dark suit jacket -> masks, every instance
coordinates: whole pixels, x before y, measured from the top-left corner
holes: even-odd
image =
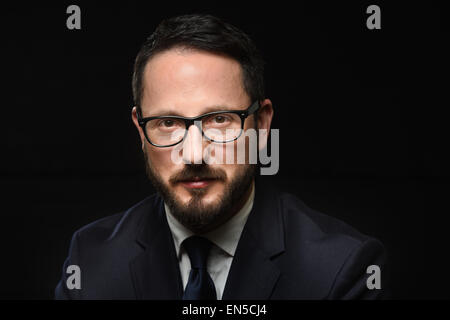
[[[378,265],[383,273],[385,259],[384,248],[380,242],[358,232],[341,221],[310,209],[295,196],[283,193],[257,183],[254,204],[238,244],[225,287],[222,299],[373,299],[383,297],[386,290],[384,281],[380,289],[368,289],[366,283],[367,276],[366,270],[369,265]],[[156,193],[124,212],[101,219],[78,230],[73,236],[68,257],[64,265],[62,278],[55,290],[55,298],[60,299],[181,299],[183,292],[181,278],[173,240],[166,218],[163,201]],[[81,268],[81,289],[69,289],[65,286],[68,275],[65,269],[73,263]]]

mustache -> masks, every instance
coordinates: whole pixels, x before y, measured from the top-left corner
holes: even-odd
[[[183,181],[204,180],[213,179],[218,180],[225,181],[227,177],[225,171],[219,168],[215,169],[206,164],[188,164],[180,171],[172,176],[168,181],[173,184],[179,182]]]

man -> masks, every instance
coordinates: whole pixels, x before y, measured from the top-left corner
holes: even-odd
[[[257,148],[262,151],[266,146],[273,113],[272,102],[264,97],[263,60],[252,42],[243,32],[213,16],[205,15],[186,15],[163,21],[143,45],[136,59],[133,78],[135,106],[132,110],[132,119],[139,133],[148,175],[158,192],[122,213],[107,217],[83,227],[74,234],[62,278],[55,291],[57,299],[358,299],[383,297],[384,285],[372,284],[368,266],[384,269],[384,250],[379,241],[361,234],[340,221],[312,210],[295,197],[270,188],[257,178],[257,165],[250,161],[251,148],[255,146],[246,133],[254,130],[258,132]],[[79,268],[79,285],[73,285],[74,278],[66,269],[74,265]],[[228,156],[235,161],[220,161],[220,154]]]

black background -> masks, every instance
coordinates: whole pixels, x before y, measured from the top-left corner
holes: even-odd
[[[396,299],[449,298],[449,273],[447,217],[449,213],[447,202],[449,170],[447,164],[448,133],[447,102],[448,81],[446,44],[448,37],[443,31],[445,10],[433,3],[336,1],[328,3],[313,1],[290,4],[279,2],[207,2],[203,3],[158,1],[105,3],[72,1],[53,5],[40,2],[1,5],[2,96],[0,182],[2,198],[0,243],[1,273],[0,299],[50,299],[59,278],[73,231],[97,219],[126,209],[154,191],[146,179],[138,135],[131,121],[131,78],[133,62],[141,44],[163,18],[193,12],[212,13],[231,22],[250,34],[262,51],[266,60],[266,95],[273,101],[275,114],[272,128],[280,128],[280,170],[276,176],[266,177],[266,181],[297,195],[311,207],[343,220],[384,243],[390,255],[393,294]],[[368,30],[366,9],[371,3],[381,6],[382,30]],[[81,6],[81,30],[68,30],[66,9],[71,3]]]

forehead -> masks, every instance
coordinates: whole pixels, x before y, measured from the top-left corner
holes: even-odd
[[[189,108],[190,105],[215,104],[225,103],[229,105],[246,103],[248,98],[243,86],[242,71],[239,62],[226,56],[192,49],[175,48],[156,54],[147,64],[143,76],[143,93],[142,102],[143,108],[171,107],[180,107]]]

